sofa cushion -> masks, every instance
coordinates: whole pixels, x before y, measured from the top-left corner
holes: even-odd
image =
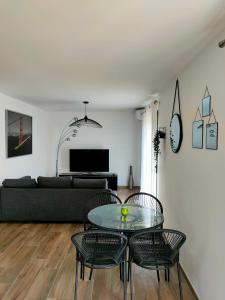
[[[32,179],[30,175],[26,175],[28,176],[24,176],[19,179]]]
[[[37,187],[37,183],[36,183],[35,179],[31,179],[31,177],[27,176],[17,179],[5,179],[2,183],[3,187],[6,188],[33,188]]]
[[[38,186],[38,187],[43,188],[71,188],[72,182],[70,177],[44,177],[40,176],[37,178]]]
[[[99,189],[106,189],[107,187],[107,180],[105,179],[82,179],[74,178],[73,181],[73,187],[78,188],[82,188]]]

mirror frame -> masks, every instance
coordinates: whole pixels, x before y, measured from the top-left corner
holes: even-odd
[[[181,147],[181,146],[183,139],[183,129],[181,115],[177,113],[174,113],[172,116],[170,123],[170,143],[171,149],[174,153],[178,153]],[[180,130],[180,136],[177,148],[175,149],[172,148],[171,141],[171,124],[174,117],[175,116],[177,116],[179,124]]]

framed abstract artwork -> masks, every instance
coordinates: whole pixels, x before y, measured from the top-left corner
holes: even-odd
[[[5,113],[6,117],[6,155],[8,158],[32,154],[32,117],[27,115],[12,111],[8,110],[7,109]]]
[[[203,133],[204,121],[202,120],[197,120],[199,121],[194,121],[192,124],[192,148],[203,149]]]
[[[211,94],[210,96],[209,92],[207,85],[206,88],[202,101],[202,117],[210,116],[211,114]]]
[[[206,126],[206,149],[215,150],[219,149],[218,148],[218,123],[216,122],[214,123],[208,123]]]
[[[208,96],[202,99],[202,117],[205,117],[210,115],[211,113],[211,97],[209,94]]]
[[[206,125],[206,149],[215,150],[219,149],[218,148],[218,123],[216,119],[214,111],[212,110],[210,117],[207,124]],[[214,121],[215,122],[211,122],[211,118],[213,115]]]
[[[192,148],[203,149],[203,138],[204,122],[202,119],[201,113],[199,107],[198,107],[196,112],[194,121],[192,123]]]

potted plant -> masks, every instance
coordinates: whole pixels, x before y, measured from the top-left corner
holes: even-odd
[[[156,130],[153,140],[154,155],[155,163],[155,171],[157,174],[158,170],[158,157],[160,153],[160,139],[165,138],[165,132],[159,129],[157,130]]]

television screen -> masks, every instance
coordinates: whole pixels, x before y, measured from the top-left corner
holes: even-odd
[[[70,149],[70,172],[108,172],[109,170],[109,150],[107,149]]]

